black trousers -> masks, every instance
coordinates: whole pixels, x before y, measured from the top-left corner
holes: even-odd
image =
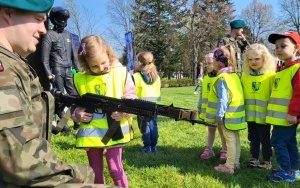
[[[73,76],[71,70],[71,68],[59,67],[53,67],[52,70],[52,72],[55,76],[55,80],[57,87],[60,91],[64,92],[64,90],[69,94],[73,92],[74,88],[73,81]]]
[[[253,158],[259,159],[260,148],[260,144],[261,146],[263,159],[267,161],[270,161],[272,154],[272,150],[270,142],[270,131],[271,125],[258,124],[254,122],[248,122],[248,139],[250,142],[250,152]]]

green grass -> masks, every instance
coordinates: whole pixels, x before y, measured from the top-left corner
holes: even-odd
[[[158,124],[159,128],[159,144],[158,142],[159,151],[157,154],[147,153],[140,153],[139,150],[142,146],[141,135],[137,127],[136,119],[134,119],[134,127],[135,135],[133,140],[123,148],[123,163],[128,179],[131,188],[191,188],[222,188],[224,187],[241,188],[290,187],[300,187],[300,181],[293,184],[285,183],[273,183],[266,181],[265,177],[271,170],[253,169],[246,168],[246,164],[249,157],[249,142],[247,139],[247,130],[240,131],[241,135],[242,152],[240,161],[241,163],[241,169],[236,171],[234,175],[222,174],[214,171],[213,167],[219,164],[219,152],[221,149],[220,138],[217,132],[214,147],[217,157],[207,160],[198,159],[199,154],[205,148],[207,135],[205,126],[198,124],[193,125],[185,121],[176,121],[165,117],[159,116]],[[52,145],[58,155],[65,161],[88,164],[87,158],[85,152],[74,148],[75,138],[75,132],[68,134],[60,134],[52,137]],[[162,88],[162,103],[167,105],[172,104],[177,107],[196,109],[196,104],[199,96],[193,94],[194,87],[183,87],[181,88]],[[109,175],[107,169],[105,169],[105,175],[107,184],[113,184],[112,180]],[[273,155],[273,166],[277,167],[274,154]]]

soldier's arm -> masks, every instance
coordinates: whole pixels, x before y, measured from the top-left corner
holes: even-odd
[[[41,46],[41,60],[45,70],[45,72],[48,78],[50,79],[52,78],[52,74],[50,66],[50,56],[52,45],[52,43],[50,35],[47,35],[47,34],[42,37]]]
[[[239,45],[241,50],[241,54],[242,53],[246,50],[249,45],[250,47],[250,43],[246,40],[248,39],[244,38],[238,42],[241,43]]]

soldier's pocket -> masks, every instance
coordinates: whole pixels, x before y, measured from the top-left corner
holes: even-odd
[[[25,116],[24,112],[22,108],[22,102],[19,90],[16,87],[12,86],[10,87],[1,87],[0,90],[0,123],[1,121],[0,129],[1,131],[4,127],[5,128],[17,127],[23,124],[25,124]]]

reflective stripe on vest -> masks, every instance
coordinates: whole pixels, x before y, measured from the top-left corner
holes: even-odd
[[[74,84],[77,91],[80,96],[86,93],[91,93],[113,97],[117,98],[121,98],[123,95],[126,79],[128,73],[126,67],[119,66],[111,69],[109,73],[101,75],[90,75],[82,73],[78,73],[74,75]],[[90,123],[86,124],[81,124],[77,134],[76,147],[103,147],[126,143],[130,141],[130,129],[129,124],[126,118],[123,118],[120,123],[124,138],[119,140],[114,140],[110,139],[108,143],[105,145],[100,141],[108,129],[106,114],[101,113],[99,108],[96,113],[93,114],[93,119]],[[98,137],[94,137],[95,134]]]
[[[217,77],[213,83],[213,88],[210,92],[208,97],[208,101],[206,113],[207,122],[216,122],[216,115],[218,104],[218,100],[216,92],[216,88],[218,80],[222,77],[225,81],[229,90],[228,92],[229,94],[229,102],[230,102],[227,109],[225,113],[224,124],[225,127],[230,130],[238,130],[245,129],[247,125],[245,118],[244,100],[243,95],[242,86],[239,77],[236,73],[221,73],[221,74],[217,76]]]
[[[139,72],[137,72],[133,74],[136,90],[138,98],[141,99],[154,102],[161,101],[161,83],[159,75],[157,79],[157,80],[151,84],[146,83],[143,79],[142,74]]]
[[[299,69],[300,68],[300,64],[298,63],[291,66],[276,73],[273,86],[271,95],[267,110],[266,122],[273,125],[283,126],[287,126],[291,125],[286,120],[288,112],[288,107],[290,103],[290,100],[292,96],[293,88],[292,84],[292,80],[294,76]]]
[[[216,77],[210,77],[207,75],[205,76],[204,76],[202,85],[202,89],[201,96],[202,94],[201,107],[201,112],[199,116],[200,119],[204,119],[205,122],[206,120],[205,121],[206,114],[205,116],[206,112],[206,108],[208,101],[207,96],[208,98],[208,93],[209,93],[212,87],[212,83],[215,78]]]
[[[251,122],[255,122],[259,124],[265,124],[266,115],[268,102],[269,100],[273,82],[274,80],[275,72],[271,73],[267,73],[263,75],[261,75],[255,76],[243,73],[241,79],[242,84],[243,86],[245,102],[246,117],[246,121]]]

